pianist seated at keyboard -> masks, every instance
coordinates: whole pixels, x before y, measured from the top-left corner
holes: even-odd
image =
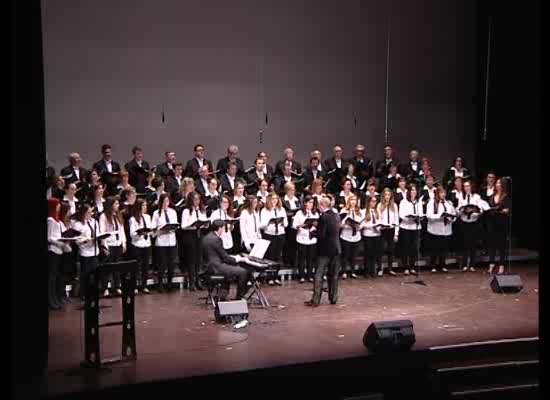
[[[219,298],[220,301],[225,301],[230,289],[230,282],[237,279],[237,294],[236,299],[242,299],[246,295],[247,289],[247,284],[250,272],[246,269],[238,265],[237,259],[229,255],[224,248],[221,236],[225,230],[225,223],[221,220],[216,220],[212,222],[213,231],[206,235],[202,240],[203,253],[205,261],[206,269],[207,273],[211,274],[222,275],[226,278],[226,282],[220,291]]]

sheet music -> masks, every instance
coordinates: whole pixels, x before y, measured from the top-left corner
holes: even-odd
[[[255,242],[253,247],[250,253],[250,257],[254,257],[262,260],[270,244],[270,241],[263,239],[257,239]]]

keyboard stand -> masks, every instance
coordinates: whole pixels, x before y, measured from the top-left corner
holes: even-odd
[[[252,286],[249,291],[250,292],[245,295],[244,299],[248,301],[255,301],[257,305],[259,303],[263,308],[270,307],[270,305],[266,297],[261,288],[261,286],[256,277],[252,275],[253,277]]]

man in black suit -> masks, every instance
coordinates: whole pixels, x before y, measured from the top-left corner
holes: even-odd
[[[268,156],[266,152],[261,151],[257,154],[257,158],[261,158],[263,161],[263,171],[269,178],[270,179],[274,176],[274,172],[273,168],[268,162]]]
[[[343,150],[342,146],[337,144],[333,148],[333,156],[330,158],[324,161],[324,168],[327,174],[327,192],[335,194],[338,193],[341,187],[342,179],[347,173],[347,162],[342,158]]]
[[[384,146],[384,159],[376,162],[375,171],[376,169],[376,178],[380,178],[389,174],[389,168],[391,164],[399,165],[399,161],[394,157],[393,150],[392,146],[388,144]]]
[[[112,147],[108,144],[104,144],[101,148],[102,155],[102,159],[93,164],[93,168],[97,171],[101,178],[101,180],[105,186],[106,191],[109,196],[114,196],[117,192],[117,186],[120,182],[120,174],[121,170],[120,166],[117,162],[112,160]]]
[[[248,270],[238,265],[236,259],[227,254],[223,246],[221,236],[225,229],[224,223],[220,220],[216,220],[212,223],[214,230],[202,238],[202,247],[206,269],[208,273],[222,275],[226,278],[226,282],[223,286],[219,296],[219,301],[225,301],[230,289],[230,281],[237,278],[237,299],[242,299],[246,295],[247,289],[247,282],[249,274]]]
[[[284,167],[283,165],[282,175],[275,177],[273,181],[274,189],[279,196],[283,197],[285,193],[284,185],[288,182],[293,182],[296,186],[296,190],[298,197],[301,193],[301,185],[297,185],[300,177],[297,177],[292,174],[291,165],[289,162],[285,162]]]
[[[63,178],[66,184],[77,182],[83,183],[87,182],[88,178],[88,171],[81,167],[81,158],[79,153],[74,152],[69,154],[68,161],[69,159],[69,165],[63,168],[60,172],[60,174]]]
[[[165,151],[165,162],[156,166],[155,175],[163,178],[166,185],[167,181],[167,178],[174,175],[174,168],[176,161],[176,153],[171,151]]]
[[[244,176],[244,166],[243,161],[239,158],[237,156],[239,150],[238,146],[234,145],[230,145],[227,150],[227,157],[222,158],[218,161],[216,169],[218,172],[216,177],[220,178],[226,174],[230,162],[234,162],[237,167],[237,176]]]
[[[298,173],[296,174],[301,174],[302,170],[301,164],[299,162],[294,160],[294,150],[289,147],[284,150],[284,154],[285,158],[281,161],[277,162],[275,170],[275,175],[282,176],[285,163],[289,163],[292,171]]]
[[[135,146],[132,149],[133,159],[125,164],[125,168],[129,174],[129,184],[135,188],[137,193],[144,193],[145,189],[148,185],[147,180],[147,174],[150,169],[149,163],[143,159],[144,154],[142,148]]]
[[[304,174],[304,184],[306,188],[310,189],[312,182],[316,179],[320,179],[326,182],[326,172],[324,169],[320,171],[319,168],[320,162],[320,158],[314,156],[310,160],[310,165],[304,169],[303,176]]]
[[[202,165],[204,166],[200,168],[199,173],[199,178],[195,180],[195,190],[203,197],[203,199],[206,194],[208,188],[208,184],[210,180],[210,173],[207,165]]]
[[[374,167],[373,162],[369,158],[365,157],[365,146],[361,144],[357,144],[354,150],[354,156],[348,162],[354,166],[354,175],[357,179],[357,187],[361,188],[365,184],[366,188],[366,181],[373,175],[374,171],[373,172]]]
[[[269,186],[271,183],[271,175],[265,172],[266,168],[265,167],[264,158],[258,157],[255,161],[255,168],[247,174],[247,193],[255,196],[259,188],[258,184],[259,180],[264,179],[268,182]]]
[[[166,179],[166,191],[173,197],[174,193],[178,191],[181,184],[183,180],[183,163],[176,163],[174,166],[174,175],[170,176]]]
[[[210,173],[214,172],[212,162],[205,158],[205,150],[204,146],[200,144],[195,144],[194,149],[195,157],[187,162],[185,169],[185,176],[190,177],[194,179],[199,179],[199,171],[202,166],[207,165]]]
[[[219,180],[222,188],[222,192],[226,192],[231,195],[233,195],[233,191],[235,187],[236,181],[238,179],[237,175],[238,167],[236,163],[232,161],[230,161],[227,166],[227,169],[225,173],[220,176]]]
[[[340,216],[332,210],[329,197],[323,197],[319,202],[319,206],[321,214],[318,224],[318,267],[315,274],[314,287],[314,292],[311,301],[305,303],[306,305],[314,307],[318,306],[321,300],[323,276],[327,274],[329,290],[329,299],[331,304],[336,304],[338,299],[338,281],[340,266],[339,260],[341,252],[341,248],[339,235],[340,229]]]
[[[408,182],[415,181],[417,180],[421,168],[419,160],[419,154],[416,149],[412,149],[409,154],[409,162],[399,165],[399,173],[406,178]]]

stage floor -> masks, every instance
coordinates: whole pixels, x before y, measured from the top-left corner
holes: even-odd
[[[49,360],[46,382],[48,394],[95,389],[115,385],[276,366],[306,362],[359,356],[367,354],[362,342],[364,332],[372,321],[407,319],[413,320],[417,343],[413,349],[425,349],[429,347],[490,340],[538,336],[538,265],[513,265],[514,271],[520,273],[525,288],[518,294],[495,294],[490,287],[490,276],[481,272],[423,273],[427,286],[404,284],[414,278],[405,276],[339,281],[339,305],[329,305],[326,292],[320,307],[311,309],[302,303],[311,298],[312,283],[284,282],[283,287],[265,287],[264,291],[272,305],[269,309],[250,306],[249,327],[235,331],[231,325],[214,324],[213,308],[209,308],[198,298],[206,295],[206,291],[190,292],[184,288],[169,294],[139,295],[136,300],[137,361],[112,365],[111,373],[85,378],[68,374],[68,370],[77,366],[83,358],[83,316],[74,303],[65,310],[50,313]],[[102,358],[120,355],[121,327],[109,327],[100,331]],[[120,299],[104,299],[102,304],[115,306],[101,310],[100,323],[121,320]]]

